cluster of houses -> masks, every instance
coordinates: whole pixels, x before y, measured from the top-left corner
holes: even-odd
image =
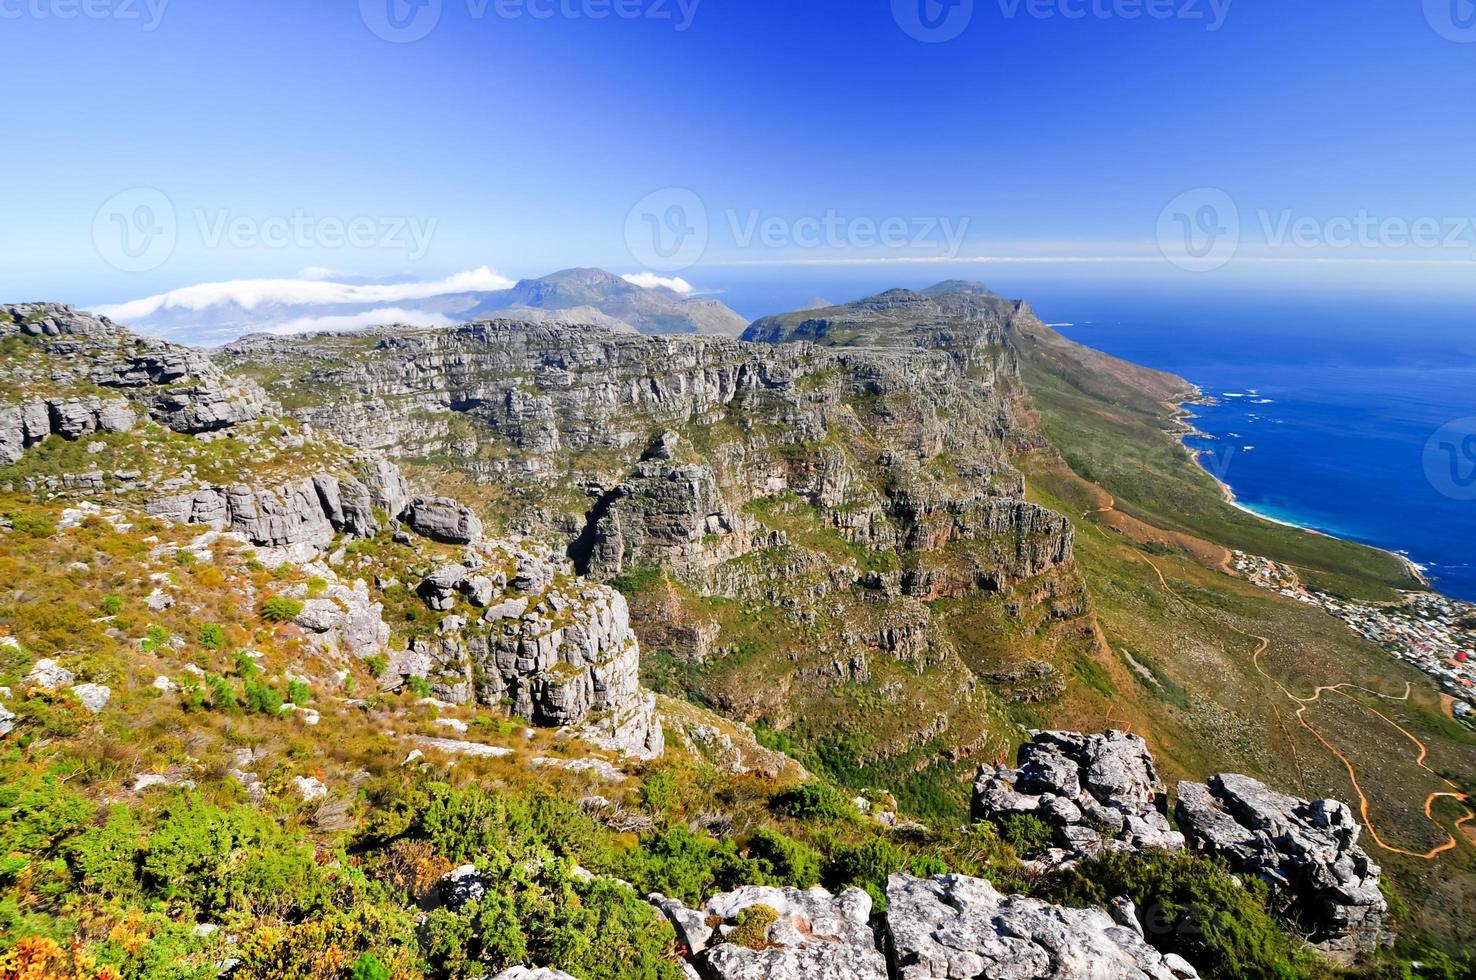
[[[1302,603],[1318,605],[1343,621],[1363,637],[1430,676],[1445,694],[1450,695],[1453,715],[1476,728],[1476,606],[1434,593],[1407,593],[1403,604],[1382,605],[1345,600],[1304,588],[1293,569],[1263,557],[1234,552],[1233,563],[1236,571],[1257,585]]]

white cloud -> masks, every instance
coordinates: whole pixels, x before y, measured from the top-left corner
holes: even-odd
[[[124,322],[143,320],[163,310],[182,309],[198,312],[218,305],[233,303],[247,310],[272,303],[322,305],[392,303],[462,292],[492,291],[510,288],[515,283],[485,266],[456,274],[439,281],[384,284],[348,284],[308,279],[261,279],[199,284],[131,302],[97,308],[97,313]]]
[[[687,281],[679,277],[662,277],[649,272],[622,275],[625,281],[641,287],[651,289],[663,287],[685,296],[695,292],[694,287]]]
[[[317,281],[331,280],[340,275],[342,275],[335,270],[324,267],[310,266],[299,271],[298,278],[306,280]]]
[[[302,317],[267,327],[264,332],[275,334],[297,334],[324,331],[349,331],[389,324],[401,324],[420,327],[443,327],[451,325],[452,321],[440,313],[392,307],[385,307],[354,314],[316,317]]]

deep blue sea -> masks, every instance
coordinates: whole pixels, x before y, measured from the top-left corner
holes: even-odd
[[[1196,426],[1212,438],[1194,441],[1207,468],[1232,488],[1240,504],[1265,516],[1406,554],[1425,570],[1437,590],[1476,602],[1476,304],[1431,298],[1244,291],[1208,294],[1140,288],[995,282],[999,292],[1029,298],[1042,318],[1073,339],[1117,356],[1184,376],[1218,402],[1196,410]],[[750,283],[730,289],[724,299],[749,317],[799,306],[816,295],[843,302],[889,285],[922,286],[922,281],[889,282],[874,273],[862,280],[854,277],[827,283]]]

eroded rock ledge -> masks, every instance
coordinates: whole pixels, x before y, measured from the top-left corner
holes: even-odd
[[[1082,734],[1070,732],[1033,732],[1033,740],[1020,748],[1017,767],[981,765],[974,792],[973,815],[976,820],[997,820],[1021,813],[1035,816],[1052,829],[1054,847],[1039,859],[1044,865],[1059,866],[1111,850],[1134,851],[1149,848],[1181,850],[1185,837],[1168,826],[1167,792],[1143,738],[1116,730],[1102,734]]]
[[[819,887],[808,890],[750,886],[714,896],[699,909],[689,909],[658,894],[650,898],[673,925],[697,975],[710,980],[967,980],[984,976],[1028,980],[1193,980],[1199,973],[1179,956],[1161,954],[1146,942],[1134,919],[1123,925],[1102,909],[1072,909],[1021,896],[1004,896],[987,881],[952,874],[926,879],[894,874],[887,883],[887,909],[873,921],[873,901],[866,892],[852,888],[837,896]]]
[[[981,765],[973,799],[973,818],[1000,822],[1025,813],[1037,818],[1053,831],[1052,847],[1034,861],[1038,867],[1062,867],[1112,851],[1135,853],[1148,849],[1181,850],[1186,847],[1226,859],[1234,872],[1263,878],[1288,908],[1291,919],[1320,951],[1340,959],[1387,944],[1386,902],[1379,888],[1381,870],[1357,844],[1362,829],[1348,805],[1335,800],[1305,801],[1274,791],[1247,775],[1215,775],[1207,783],[1179,782],[1174,813],[1179,830],[1169,827],[1167,793],[1143,738],[1114,730],[1102,734],[1038,732],[1020,749],[1017,767]]]
[[[1384,921],[1388,906],[1379,887],[1381,869],[1357,843],[1362,829],[1347,804],[1334,800],[1305,801],[1272,790],[1259,781],[1243,775],[1227,774],[1213,776],[1207,784],[1180,782],[1175,816],[1194,847],[1226,859],[1235,870],[1260,876],[1293,905],[1296,920],[1322,952],[1343,958],[1387,944],[1392,938]]]
[[[135,407],[176,432],[197,434],[216,431],[261,417],[270,407],[266,394],[252,382],[227,378],[205,353],[168,342],[136,336],[106,319],[59,304],[25,304],[0,307],[0,339],[16,336],[50,355],[51,371],[44,377],[12,371],[7,380],[19,390],[43,391],[49,388],[67,392],[53,397],[43,395],[15,404],[0,404],[0,465],[18,462],[24,450],[55,433],[71,440],[96,432],[127,432],[136,424]],[[98,394],[77,396],[78,388],[93,388]]]

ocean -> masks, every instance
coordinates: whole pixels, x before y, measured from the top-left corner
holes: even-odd
[[[1476,602],[1476,309],[1470,302],[1414,297],[1244,291],[1205,293],[1098,285],[994,282],[998,292],[1030,299],[1039,315],[1072,339],[1122,358],[1182,375],[1215,399],[1215,405],[1194,407],[1194,423],[1208,438],[1190,440],[1207,469],[1232,489],[1240,505],[1267,517],[1404,554],[1424,569],[1436,590]],[[813,296],[843,302],[892,285],[924,286],[928,277],[912,273],[900,282],[872,272],[826,282],[743,283],[722,298],[749,317],[803,306]]]

